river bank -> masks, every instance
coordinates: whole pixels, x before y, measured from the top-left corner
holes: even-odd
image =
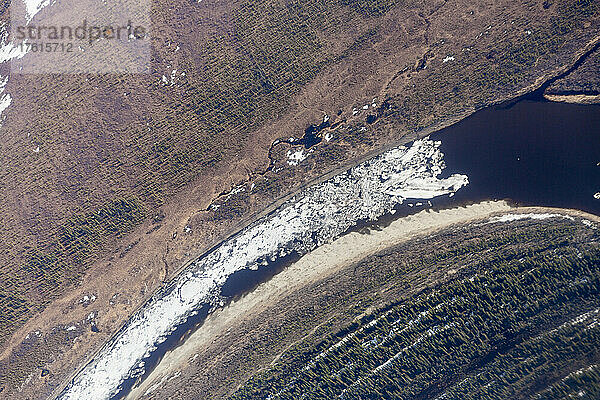
[[[245,269],[257,269],[268,260],[275,260],[293,253],[304,254],[336,238],[361,221],[375,221],[382,216],[393,213],[394,207],[412,198],[425,200],[454,193],[469,183],[466,175],[454,174],[438,180],[444,168],[443,155],[439,150],[440,142],[423,139],[414,142],[409,146],[400,146],[299,193],[271,214],[251,225],[190,265],[181,274],[146,303],[130,320],[79,373],[59,396],[60,399],[101,398],[112,398],[123,390],[121,385],[130,385],[145,371],[155,352],[165,350],[161,345],[175,331],[205,307],[216,308],[224,302],[219,293],[232,274]]]
[[[449,166],[441,176],[451,180],[439,187],[435,180],[429,182],[418,178],[399,192],[383,188],[377,189],[370,183],[356,192],[348,191],[345,184],[323,181],[316,186],[323,185],[312,201],[323,206],[319,214],[304,220],[306,225],[296,231],[317,229],[319,223],[328,224],[335,214],[327,211],[332,198],[341,196],[339,204],[345,204],[349,198],[362,198],[360,205],[379,204],[379,200],[370,199],[368,193],[385,193],[413,199],[393,209],[400,215],[413,212],[422,207],[427,207],[428,201],[422,200],[445,194],[454,195],[454,188],[450,192],[444,187],[460,187],[458,177],[463,169],[473,176],[472,182],[456,193],[454,197],[443,197],[430,200],[438,207],[484,200],[509,198],[519,204],[540,204],[550,206],[566,206],[593,211],[599,206],[593,196],[596,190],[593,177],[597,172],[593,139],[595,132],[588,126],[598,115],[596,108],[575,109],[571,105],[568,112],[555,112],[563,107],[555,104],[534,102],[528,100],[506,108],[484,110],[452,127],[432,135],[442,140],[441,147],[444,151]],[[266,251],[264,256],[258,256],[263,250],[255,249],[254,257],[260,265],[286,256],[297,250],[302,254],[314,246],[324,243],[320,238],[315,241],[306,238],[299,241],[314,244],[288,247],[284,246],[274,255]],[[432,148],[419,151],[426,157],[414,159],[414,165],[420,164],[440,173],[443,162]],[[256,234],[265,240],[270,240],[284,232],[278,228],[269,229]],[[142,372],[144,377],[162,355],[155,355],[144,361]],[[368,209],[358,219],[370,220],[377,215],[391,211]],[[551,121],[557,118],[563,123],[571,124],[572,132],[568,138],[563,135],[564,129]],[[578,115],[588,123],[579,127],[577,120],[571,121],[570,117]],[[406,174],[412,168],[407,165],[398,168],[395,173]],[[185,322],[181,329],[190,330],[199,322]],[[217,278],[226,284],[230,279],[229,275],[219,273]],[[127,386],[135,384],[139,377],[138,373],[129,378]],[[299,198],[290,197],[287,201],[291,203],[298,202],[300,208],[304,207]],[[379,176],[385,181],[393,182],[385,173]],[[218,299],[218,295],[206,292],[206,296]],[[362,176],[364,168],[359,166],[356,173]],[[502,127],[505,120],[512,121],[508,126]],[[217,300],[212,300],[211,308],[218,304]],[[160,344],[158,348],[168,348],[166,344]],[[334,228],[340,234],[344,229]],[[497,121],[489,128],[490,121]],[[543,135],[543,141],[535,135]],[[234,267],[232,275],[238,274]],[[386,155],[375,159],[386,159]],[[348,221],[341,225],[348,227]]]

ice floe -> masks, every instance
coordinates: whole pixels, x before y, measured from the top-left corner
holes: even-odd
[[[427,138],[415,141],[410,147],[401,146],[388,151],[327,180],[312,186],[292,197],[273,212],[247,227],[192,263],[172,282],[152,297],[74,378],[58,398],[62,400],[73,399],[108,399],[117,392],[123,381],[144,372],[138,365],[178,326],[203,305],[210,304],[216,307],[221,303],[220,288],[232,273],[245,268],[256,268],[262,261],[283,256],[293,251],[303,254],[338,237],[361,220],[375,220],[406,199],[416,196],[425,200],[444,194],[453,193],[469,183],[467,176],[455,174],[443,179],[438,178],[445,166],[438,142]],[[292,159],[301,158],[302,154]]]

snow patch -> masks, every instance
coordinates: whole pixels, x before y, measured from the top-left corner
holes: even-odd
[[[287,161],[288,165],[295,166],[297,166],[301,161],[305,160],[308,156],[309,155],[304,153],[304,149],[300,149],[296,150],[288,150],[287,155],[288,160]]]
[[[30,22],[36,14],[51,3],[51,0],[24,0],[27,16],[27,22]]]
[[[593,222],[589,220],[583,219],[581,222],[586,226],[592,229],[597,229],[597,227]]]
[[[25,49],[20,46],[16,46],[12,43],[3,43],[0,47],[0,64],[13,59],[19,59],[23,57],[26,53]],[[6,85],[8,82],[8,76],[4,77],[0,75],[0,121],[3,121],[4,117],[2,115],[12,102],[12,98],[9,93],[4,93]],[[5,32],[2,33],[4,36]]]
[[[0,81],[0,117],[2,114],[8,107],[11,103],[12,99],[9,93],[4,93],[4,89],[8,81],[8,77],[5,77],[4,80]]]
[[[12,43],[3,43],[0,47],[0,63],[5,63],[3,62],[9,61],[13,59],[19,59],[25,56],[26,52],[25,47],[16,46]]]
[[[178,69],[174,69],[170,72],[169,76],[163,74],[161,77],[161,81],[163,85],[167,86],[174,86],[178,81],[180,77],[184,77],[187,73],[183,72],[178,73]]]
[[[574,218],[568,215],[545,213],[524,213],[520,214],[505,214],[500,216],[492,217],[488,220],[488,223],[507,222],[511,222],[519,220],[527,219],[542,220],[552,218],[561,218],[565,219],[574,220]]]

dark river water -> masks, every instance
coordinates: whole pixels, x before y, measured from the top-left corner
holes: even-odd
[[[358,231],[367,230],[429,207],[441,208],[486,200],[505,199],[519,205],[536,205],[579,209],[600,215],[600,201],[593,197],[600,189],[600,106],[575,105],[542,101],[522,100],[510,106],[489,108],[479,111],[459,123],[431,135],[432,139],[443,141],[441,146],[447,166],[444,176],[456,173],[469,175],[469,185],[461,189],[452,197],[445,196],[429,201],[413,199],[397,207],[395,214],[385,216],[375,223],[362,221],[351,230]],[[268,260],[258,271],[242,270],[231,275],[221,290],[221,296],[230,300],[243,295],[299,258],[298,254],[294,253],[273,262]],[[121,390],[113,399],[123,398],[137,381],[143,380],[160,361],[166,352],[176,347],[201,325],[210,309],[206,304],[198,313],[176,329],[145,361],[145,373],[123,383]]]
[[[600,191],[600,105],[580,105],[527,100],[523,100],[511,106],[483,109],[457,124],[431,135],[431,139],[442,140],[442,149],[447,166],[444,174],[465,173],[469,178],[469,185],[458,191],[452,200],[456,202],[475,202],[487,199],[509,199],[520,205],[538,205],[579,209],[600,215],[600,200],[594,198],[594,194]]]

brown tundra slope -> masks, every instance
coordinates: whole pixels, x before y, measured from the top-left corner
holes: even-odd
[[[279,199],[320,176],[397,143],[404,142],[450,124],[481,108],[529,93],[562,74],[595,49],[600,39],[600,7],[595,0],[476,0],[286,0],[266,1],[244,0],[162,1],[153,2],[152,72],[144,75],[11,75],[6,88],[13,99],[0,129],[0,368],[0,396],[13,399],[44,398],[107,339],[151,293],[190,260],[260,214]],[[330,137],[312,148],[308,158],[297,165],[287,164],[288,143],[275,144],[278,138],[302,137],[309,125],[319,125],[326,115],[331,119],[317,135]]]

